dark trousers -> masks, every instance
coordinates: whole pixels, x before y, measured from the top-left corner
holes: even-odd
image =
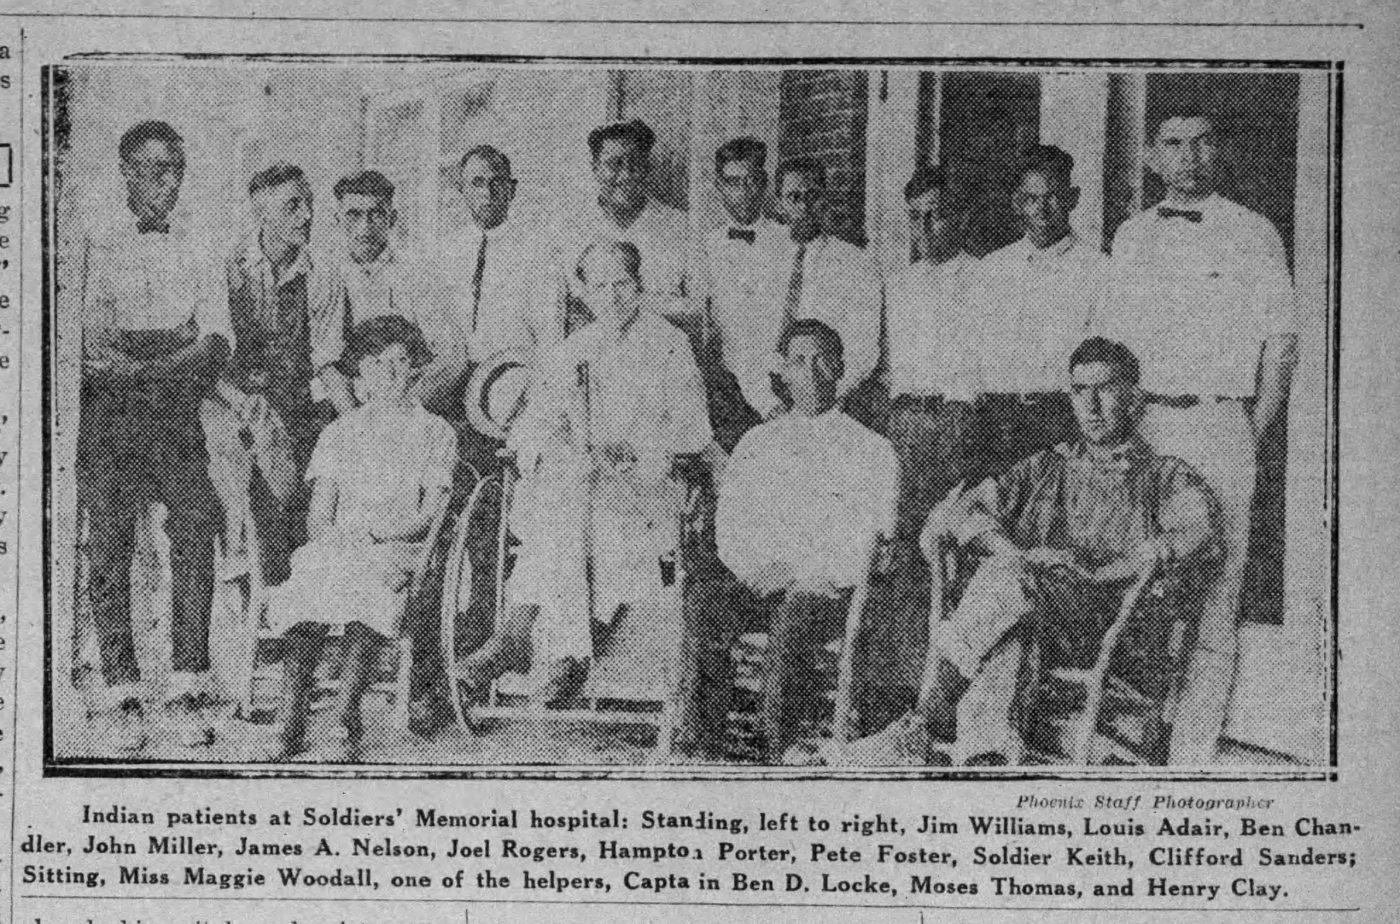
[[[917,399],[901,396],[894,400],[889,419],[887,434],[895,449],[899,463],[900,482],[896,534],[901,543],[915,544],[931,509],[960,481],[972,483],[982,475],[988,448],[988,436],[972,406],[963,402],[948,402],[937,399]]]
[[[822,698],[822,686],[815,669],[816,652],[829,640],[842,634],[849,595],[844,593],[841,599],[799,594],[784,595],[773,607],[760,704],[760,724],[763,730],[769,763],[776,763],[798,738],[803,721],[812,719]]]
[[[959,482],[974,484],[984,475],[993,446],[988,432],[975,408],[968,403],[898,396],[892,403],[887,433],[897,453],[900,478],[892,579],[879,589],[878,618],[868,620],[866,633],[872,668],[885,682],[879,698],[889,703],[868,702],[871,720],[880,713],[897,709],[919,684],[927,648],[928,570],[917,543],[932,508]]]
[[[1069,398],[1066,393],[1053,392],[1026,396],[990,394],[979,399],[978,410],[987,422],[990,440],[994,448],[994,462],[987,471],[988,475],[1000,474],[1022,460],[1062,442],[1073,441],[1077,438],[1078,429]]]
[[[84,392],[78,471],[82,501],[89,511],[90,599],[105,680],[109,686],[140,681],[140,672],[134,649],[130,579],[137,521],[154,502],[162,502],[169,511],[164,529],[171,542],[172,615],[172,666],[175,671],[199,672],[209,669],[209,630],[213,586],[215,538],[222,526],[222,511],[208,475],[209,462],[195,402],[177,400],[161,404],[93,390]]]
[[[328,407],[269,393],[269,404],[280,418],[289,438],[289,449],[297,478],[289,496],[283,497],[274,492],[260,469],[255,466],[249,486],[250,511],[257,529],[263,582],[269,586],[279,585],[289,577],[291,555],[307,541],[307,519],[310,501],[310,490],[303,478],[320,431],[334,416]]]

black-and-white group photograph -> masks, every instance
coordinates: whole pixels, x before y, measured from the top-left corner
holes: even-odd
[[[644,766],[675,777],[1009,775],[1103,772],[1313,771],[1335,766],[1335,546],[1340,72],[1312,62],[767,61],[130,58],[80,60],[45,70],[47,645],[46,770],[172,773],[612,773]]]

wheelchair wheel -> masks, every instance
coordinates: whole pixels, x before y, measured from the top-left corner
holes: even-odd
[[[477,650],[491,637],[496,623],[501,592],[497,576],[503,577],[501,559],[504,538],[500,531],[506,488],[501,475],[497,474],[482,479],[476,484],[457,522],[453,539],[445,560],[441,613],[441,646],[453,710],[460,727],[473,731],[465,710],[472,703],[464,703],[465,692],[460,682],[457,667],[462,658]]]

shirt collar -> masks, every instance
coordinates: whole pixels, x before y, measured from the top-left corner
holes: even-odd
[[[1022,249],[1022,255],[1025,261],[1032,264],[1064,257],[1079,244],[1079,239],[1076,233],[1071,229],[1065,236],[1055,243],[1044,249],[1035,247],[1028,238],[1023,237],[1021,241]]]
[[[938,264],[922,259],[917,265],[922,273],[931,278],[937,278],[945,275],[958,276],[970,269],[977,263],[977,259],[963,249],[943,263]]]
[[[751,225],[742,225],[732,220],[726,211],[726,221],[719,227],[719,233],[726,235],[729,229],[754,231],[759,238],[783,227],[776,222],[760,214]]]
[[[123,214],[123,218],[118,226],[124,234],[134,237],[139,236],[144,238],[160,240],[169,240],[184,237],[190,228],[191,222],[189,214],[179,207],[174,210],[165,218],[170,230],[165,234],[140,234],[138,218],[128,207]]]
[[[243,262],[251,270],[264,275],[269,281],[275,278],[272,264],[263,251],[260,245],[260,235],[255,230],[244,246]],[[302,247],[294,260],[277,281],[278,287],[285,285],[300,276],[309,275],[313,266],[308,247]]]
[[[826,232],[822,232],[816,237],[805,244],[806,254],[813,254],[825,250],[833,239],[832,235]],[[783,239],[786,246],[794,255],[800,246],[792,237],[786,225],[782,225]]]
[[[369,278],[378,276],[385,272],[398,262],[392,245],[386,245],[377,258],[369,263],[358,263],[347,256],[343,261],[343,265],[347,271]],[[293,267],[297,266],[294,262]]]
[[[1203,215],[1221,210],[1230,204],[1230,200],[1213,191],[1206,197],[1194,203],[1183,205],[1176,205],[1165,198],[1152,207],[1153,212],[1162,207],[1177,209],[1183,211],[1200,211]]]
[[[1135,433],[1113,450],[1105,466],[1124,471],[1132,468],[1151,457],[1152,451],[1140,435]],[[1090,461],[1087,444],[1081,439],[1075,442],[1060,444],[1055,451],[1069,460],[1082,461]]]
[[[496,226],[490,229],[483,229],[473,221],[469,219],[466,223],[466,235],[468,240],[476,244],[484,237],[492,242],[511,233],[515,226],[508,214],[506,219]]]
[[[596,196],[592,201],[592,210],[598,222],[607,230],[610,235],[625,234],[630,234],[650,223],[656,216],[658,206],[656,200],[652,196],[648,195],[642,208],[633,222],[624,229],[618,227]]]

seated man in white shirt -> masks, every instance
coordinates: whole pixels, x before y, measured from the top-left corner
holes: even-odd
[[[800,722],[820,697],[808,668],[812,651],[825,640],[840,634],[851,591],[869,568],[872,539],[893,531],[897,491],[897,461],[891,444],[837,409],[837,386],[845,369],[841,337],[827,324],[808,318],[791,323],[778,346],[783,359],[779,387],[791,409],[748,432],[737,446],[720,483],[716,535],[720,558],[742,583],[737,593],[773,606],[760,711],[768,762],[779,762],[796,740]],[[736,608],[711,604],[702,615],[709,621],[701,648],[699,717],[712,741],[727,710],[725,699],[730,686],[724,618]]]
[[[673,456],[703,452],[712,444],[704,388],[685,333],[642,306],[641,257],[633,244],[620,242],[589,247],[576,272],[597,321],[571,335],[544,358],[526,407],[508,437],[522,475],[511,512],[511,530],[522,541],[507,591],[512,609],[491,640],[462,664],[468,683],[479,688],[501,673],[533,667],[534,699],[544,706],[567,699],[596,655],[595,645],[626,612],[638,618],[651,618],[667,579],[660,562],[675,550],[684,489],[671,475]]]

